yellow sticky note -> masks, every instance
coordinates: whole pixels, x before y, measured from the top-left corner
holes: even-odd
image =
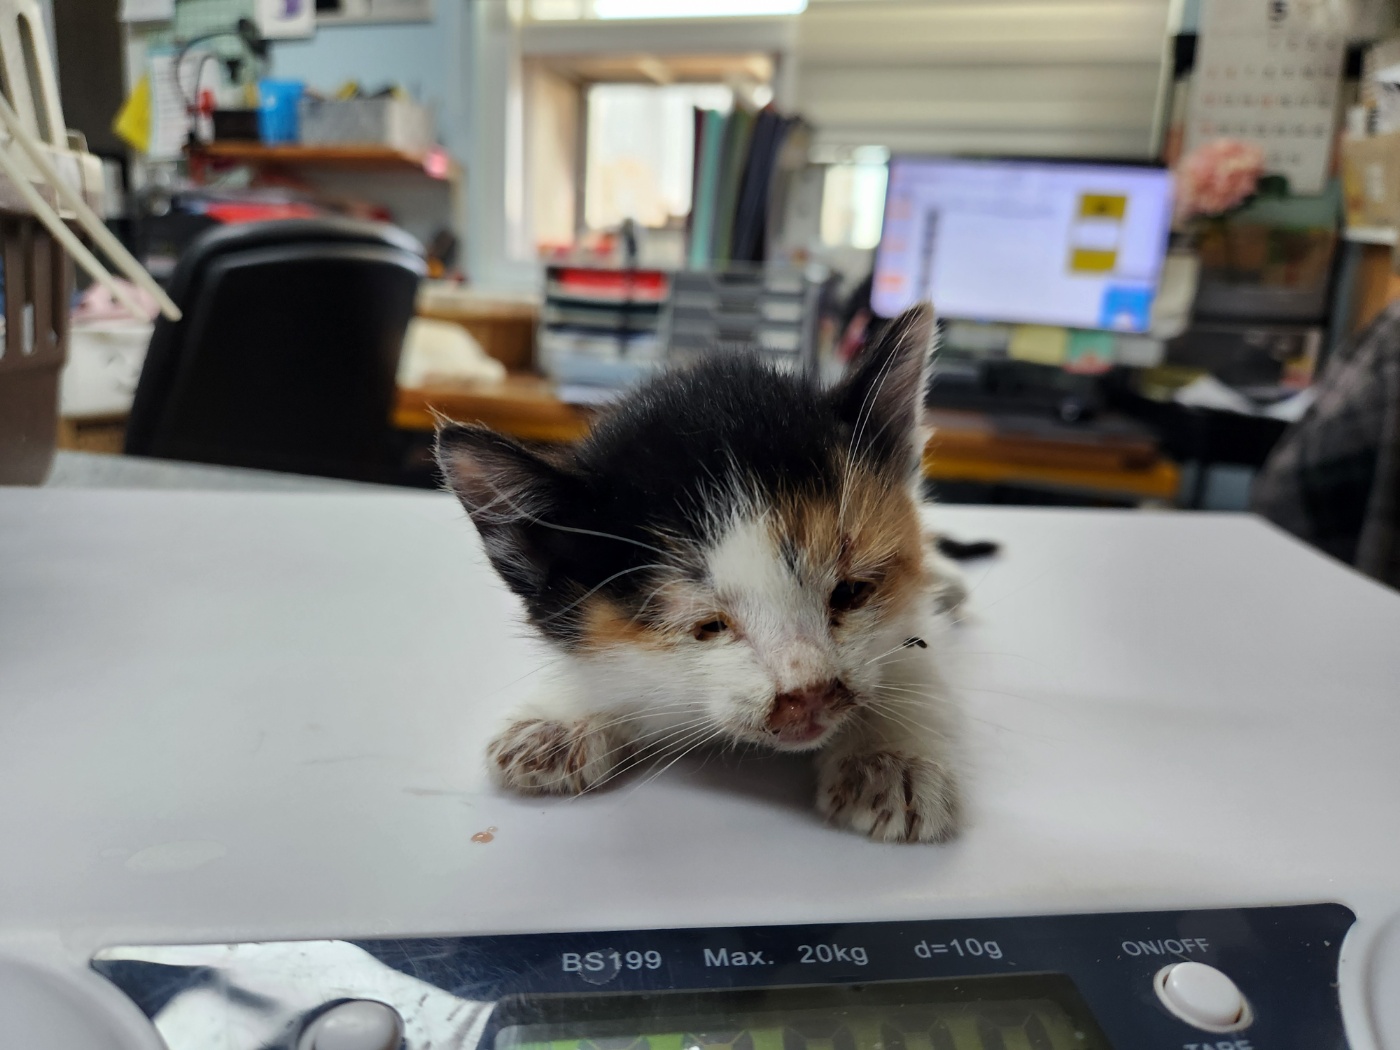
[[[113,123],[113,131],[132,148],[143,154],[149,151],[151,131],[151,87],[148,75],[142,75],[123,104]]]
[[[1008,349],[1009,354],[1013,359],[1045,365],[1060,365],[1066,360],[1068,347],[1068,330],[1062,327],[1038,325],[1018,325],[1013,328]]]
[[[1079,203],[1079,216],[1083,218],[1114,219],[1121,220],[1125,217],[1127,199],[1126,195],[1108,194],[1086,194],[1081,195]]]
[[[1113,271],[1116,266],[1117,252],[1113,250],[1105,250],[1081,248],[1074,248],[1071,253],[1070,268],[1072,272],[1081,273],[1104,273]]]

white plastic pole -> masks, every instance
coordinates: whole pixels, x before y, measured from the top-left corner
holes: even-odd
[[[4,147],[0,145],[0,168],[10,178],[37,218],[86,271],[109,291],[134,317],[145,319],[145,311],[88,250],[32,185],[28,177]]]
[[[0,117],[13,139],[21,145],[47,182],[53,186],[62,202],[73,210],[79,223],[123,274],[153,297],[164,315],[173,322],[180,319],[182,313],[161,287],[115,237],[82,197],[81,193],[60,176],[50,161],[44,149],[24,127],[17,114],[7,101],[0,95]]]

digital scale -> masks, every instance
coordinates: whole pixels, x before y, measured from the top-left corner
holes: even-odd
[[[92,963],[153,1019],[171,1050],[227,1045],[325,1050],[380,1050],[440,1046],[513,1050],[1104,1050],[1116,1047],[1180,1045],[1198,1050],[1347,1046],[1335,985],[1338,956],[1355,916],[1341,905],[980,920],[640,931],[580,934],[293,942],[103,950]],[[241,1034],[227,1044],[210,1043],[215,1032]]]
[[[488,787],[479,752],[493,725],[530,688],[541,654],[513,628],[514,603],[490,574],[460,509],[443,495],[0,491],[0,1019],[0,1045],[45,1050],[1226,1050],[1398,1050],[1400,1028],[1400,598],[1246,516],[940,507],[936,521],[952,535],[1000,540],[1005,554],[969,572],[974,614],[949,640],[948,672],[967,708],[968,827],[948,846],[883,846],[821,824],[804,760],[755,754],[694,757],[576,801],[515,798]]]

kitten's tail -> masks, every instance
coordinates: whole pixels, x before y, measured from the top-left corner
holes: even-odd
[[[952,560],[960,561],[992,556],[1000,551],[1000,544],[994,541],[985,540],[973,541],[960,541],[941,535],[936,538],[936,545],[939,553]]]

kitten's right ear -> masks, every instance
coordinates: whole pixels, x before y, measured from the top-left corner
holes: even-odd
[[[852,440],[860,450],[911,468],[917,463],[921,443],[919,429],[936,329],[933,308],[925,302],[908,310],[892,321],[852,364],[851,371],[833,391],[835,412],[852,429]]]
[[[494,567],[518,593],[530,594],[542,583],[545,573],[544,552],[537,550],[531,538],[539,531],[530,526],[548,516],[558,504],[567,480],[562,470],[514,441],[487,428],[449,423],[438,428],[434,454],[449,488],[463,504],[476,525]]]

